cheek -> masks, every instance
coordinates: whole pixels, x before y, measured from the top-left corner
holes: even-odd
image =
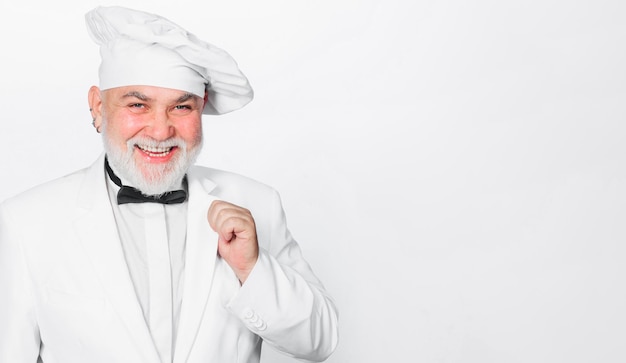
[[[200,143],[202,139],[202,127],[201,120],[197,122],[192,122],[185,124],[185,126],[179,129],[179,136],[184,139],[187,144],[191,147],[196,145]]]
[[[138,134],[142,128],[141,123],[136,121],[137,120],[130,119],[112,118],[111,121],[107,120],[106,125],[106,130],[108,137],[112,140],[117,144],[125,146],[128,140],[132,138]]]

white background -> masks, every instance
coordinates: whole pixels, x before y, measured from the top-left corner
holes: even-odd
[[[626,143],[626,2],[619,0],[432,1],[368,0],[169,1],[165,3],[127,0],[123,5],[160,14],[178,23],[196,35],[231,52],[256,90],[256,99],[243,110],[225,116],[205,118],[206,147],[198,163],[246,174],[280,190],[292,229],[310,263],[335,298],[340,311],[341,342],[330,362],[626,362],[626,191]],[[1,80],[0,85],[0,199],[88,165],[101,153],[100,139],[91,126],[86,90],[97,82],[98,50],[86,33],[83,16],[96,1],[52,1],[3,1],[0,7]],[[293,362],[268,351],[265,362]]]

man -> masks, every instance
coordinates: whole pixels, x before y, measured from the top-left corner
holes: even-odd
[[[94,8],[86,17],[91,37],[101,46],[100,84],[89,89],[89,102],[96,130],[102,133],[105,152],[91,167],[35,188],[0,204],[0,363],[38,362],[177,362],[259,362],[262,341],[287,354],[305,360],[322,361],[331,354],[337,343],[337,313],[332,301],[311,270],[287,228],[279,197],[273,189],[244,177],[217,170],[192,166],[202,146],[202,114],[220,114],[239,109],[252,100],[252,89],[229,54],[201,40],[162,17],[119,7]]]

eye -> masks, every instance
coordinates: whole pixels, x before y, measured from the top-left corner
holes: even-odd
[[[193,108],[193,106],[188,104],[178,104],[180,105],[175,105],[172,109],[173,114],[181,115],[186,115],[192,112]]]
[[[142,103],[131,103],[127,104],[127,109],[131,112],[137,114],[144,113],[148,110],[148,106],[146,104]]]

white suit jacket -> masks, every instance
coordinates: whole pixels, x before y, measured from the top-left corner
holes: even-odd
[[[39,359],[46,363],[141,363],[160,363],[135,293],[124,258],[106,188],[103,156],[91,167],[37,187],[0,204],[0,363],[35,363]],[[234,174],[207,168],[193,167],[188,174],[189,191],[184,290],[177,340],[173,363],[197,363],[258,362],[263,341],[288,354],[302,359],[322,361],[330,355],[337,343],[337,314],[333,303],[301,254],[300,249],[289,233],[278,194],[267,186]],[[240,285],[232,270],[217,254],[217,236],[207,223],[207,210],[214,199],[225,200],[249,209],[254,216],[261,250],[258,262],[244,285]]]

